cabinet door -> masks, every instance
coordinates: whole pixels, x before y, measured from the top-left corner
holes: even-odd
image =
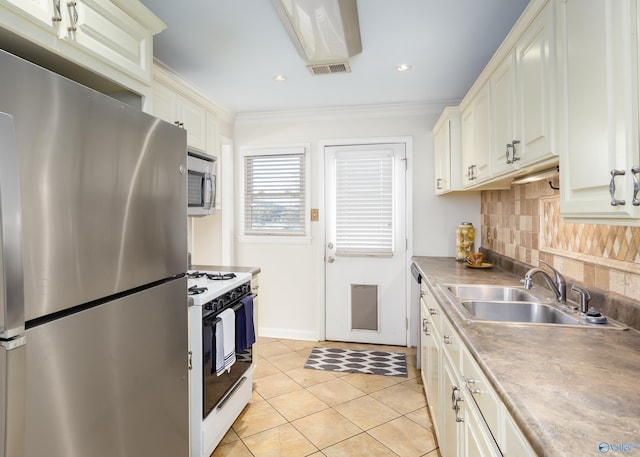
[[[557,154],[554,145],[554,127],[556,123],[555,62],[552,57],[555,42],[554,25],[554,11],[551,4],[548,4],[527,30],[517,45],[515,51],[516,70],[517,108],[515,115],[517,120],[516,137],[520,142],[516,147],[520,165],[528,165]]]
[[[440,348],[439,341],[441,341],[438,331],[438,324],[440,309],[433,306],[435,299],[430,295],[425,295],[421,300],[421,316],[423,324],[426,322],[426,328],[423,328],[421,339],[421,373],[429,410],[431,415],[436,434],[438,434],[440,429],[439,415],[440,409],[440,383],[441,371]]]
[[[204,108],[182,97],[178,97],[178,117],[187,131],[187,144],[191,147],[202,151],[206,151],[206,132],[207,128],[206,119],[206,112]]]
[[[57,28],[57,24],[62,20],[61,0],[4,0],[13,5],[29,16],[34,20],[45,26],[53,32]]]
[[[507,146],[512,144],[516,137],[514,129],[515,106],[515,83],[514,60],[513,53],[509,55],[496,70],[492,76],[490,81],[491,87],[491,96],[493,112],[493,143],[491,155],[492,159],[492,171],[495,176],[511,170],[516,163],[513,162],[513,152],[512,148]]]
[[[106,0],[76,0],[72,2],[63,1],[63,20],[66,27],[62,28],[64,40],[85,49],[92,57],[97,57],[130,73],[144,80],[150,80],[149,58],[152,52],[152,34],[144,27],[129,16],[114,4]]]
[[[161,119],[173,124],[179,123],[177,111],[177,94],[169,88],[159,84],[154,84],[153,91],[153,114]]]
[[[460,443],[460,430],[464,413],[464,408],[463,401],[456,401],[462,396],[459,382],[451,362],[445,352],[443,353],[442,362],[442,372],[443,386],[441,399],[442,405],[442,425],[440,434],[438,440],[442,457],[455,457],[459,455]],[[453,408],[456,406],[461,409],[457,411]]]
[[[426,392],[428,404],[436,434],[440,431],[441,425],[439,421],[442,405],[440,401],[441,369],[441,353],[440,346],[438,342],[439,335],[434,325],[431,328],[432,335],[426,342],[426,348],[422,350],[426,351],[426,382],[427,390]]]
[[[588,218],[595,222],[638,223],[639,210],[631,204],[633,184],[631,168],[638,165],[638,103],[636,26],[637,22],[636,2],[632,0],[619,0],[608,2],[597,0],[566,0],[558,3],[560,20],[564,25],[558,61],[564,64],[562,74],[565,106],[562,132],[564,139],[561,150],[561,215],[565,217]],[[613,205],[610,191],[615,189],[613,199],[625,201]],[[613,178],[612,173],[625,173]]]
[[[524,438],[520,430],[516,425],[508,412],[505,412],[505,419],[504,440],[505,442],[503,455],[506,457],[535,457],[536,454],[529,444]]]
[[[461,145],[462,151],[462,181],[464,187],[469,187],[479,183],[490,177],[491,145],[491,112],[490,85],[486,84],[475,96],[468,107],[462,112],[462,141]]]
[[[480,413],[471,402],[464,401],[464,451],[462,454],[466,457],[489,457],[500,456],[501,453],[490,432],[484,424],[484,421]]]
[[[451,191],[451,183],[450,156],[451,152],[450,145],[450,121],[446,119],[434,134],[434,166],[435,190],[436,194],[443,194]]]

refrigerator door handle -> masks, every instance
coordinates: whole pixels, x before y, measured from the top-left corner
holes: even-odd
[[[24,335],[11,340],[0,342],[0,457],[23,457],[25,452],[26,372],[26,339]]]
[[[0,169],[0,339],[8,339],[16,337],[24,332],[25,314],[24,305],[22,234],[20,191],[18,157],[15,136],[13,117],[4,113],[0,113]]]

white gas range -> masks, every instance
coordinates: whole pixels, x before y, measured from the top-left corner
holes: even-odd
[[[217,316],[228,308],[234,309],[237,316],[252,293],[250,282],[252,277],[251,273],[188,270],[187,274],[189,303],[189,331],[190,375],[189,383],[190,413],[191,457],[209,457],[251,398],[253,370],[255,366],[252,347],[235,353],[236,360],[229,369],[218,375],[215,366],[215,334],[218,323],[221,319]]]

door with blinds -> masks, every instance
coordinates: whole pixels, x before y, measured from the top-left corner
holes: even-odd
[[[405,209],[405,144],[377,144],[373,145],[333,146],[325,148],[325,175],[326,233],[325,256],[326,318],[325,333],[328,340],[397,345],[406,345],[406,262]]]

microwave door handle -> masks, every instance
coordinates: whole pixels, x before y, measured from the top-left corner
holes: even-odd
[[[206,209],[210,209],[213,204],[213,194],[214,188],[211,175],[207,174],[204,179],[205,183],[203,191],[204,196],[203,207]]]
[[[24,306],[22,232],[18,158],[13,120],[11,116],[4,113],[0,113],[0,169],[0,339],[8,339],[16,337],[24,332],[25,318]]]
[[[216,175],[212,174],[211,176],[210,174],[210,204],[209,208],[215,208],[216,194]]]

